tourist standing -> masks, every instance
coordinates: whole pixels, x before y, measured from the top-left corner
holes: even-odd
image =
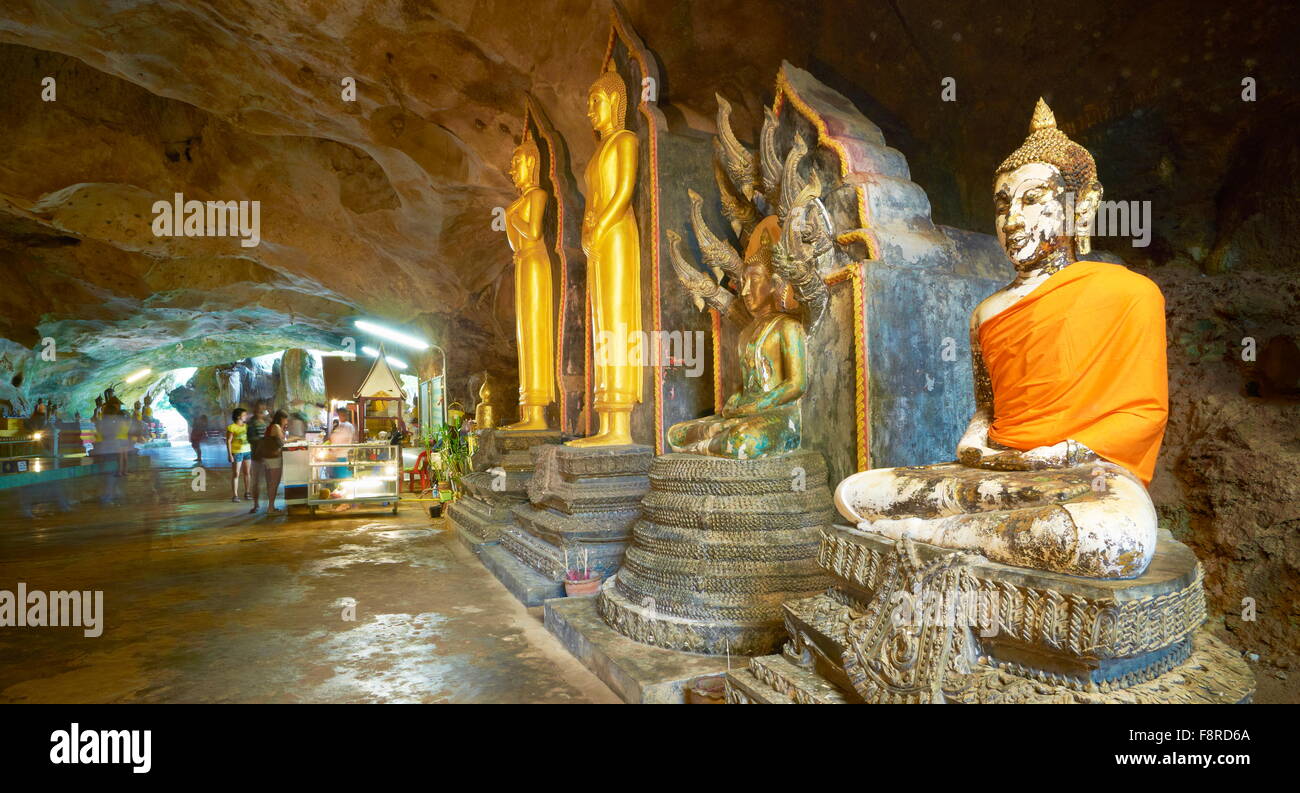
[[[109,440],[109,445],[118,462],[117,470],[114,476],[123,477],[128,475],[129,455],[133,449],[130,438],[131,421],[122,404],[115,396],[106,401],[105,412],[105,429],[102,434]]]
[[[190,436],[191,445],[195,452],[196,458],[195,465],[202,466],[202,443],[209,428],[209,422],[206,414],[201,414],[191,423]]]
[[[250,514],[257,512],[260,502],[259,496],[265,475],[260,449],[260,442],[268,425],[269,416],[265,401],[259,400],[254,405],[253,411],[247,422],[247,437],[250,448],[250,474],[253,505],[250,510]]]
[[[261,439],[260,451],[266,484],[268,506],[267,514],[282,514],[283,510],[275,508],[275,502],[282,475],[282,453],[288,422],[288,414],[283,410],[277,410]]]
[[[330,434],[329,442],[333,445],[351,444],[355,442],[356,427],[350,422],[350,413],[348,409],[340,406],[337,410],[337,420]]]
[[[337,421],[329,435],[329,445],[336,446],[351,444],[355,442],[356,432],[355,426],[350,422],[350,413],[346,407],[339,407],[337,411]],[[350,466],[345,464],[349,461],[349,450],[340,450],[334,454],[334,461],[346,463],[329,469],[331,479],[347,479],[353,475]],[[333,511],[338,512],[350,510],[351,504],[338,504],[333,507]],[[332,484],[337,488],[337,481]]]
[[[102,406],[99,420],[96,424],[96,438],[93,448],[93,454],[99,463],[104,463],[117,459],[119,466],[117,472],[106,477],[104,491],[101,497],[101,503],[105,505],[115,503],[121,495],[119,478],[122,474],[122,459],[119,455],[120,443],[118,437],[120,427],[125,424],[124,418],[118,415],[119,406],[116,400],[110,400]]]
[[[233,502],[239,503],[238,489],[241,473],[244,480],[244,501],[252,498],[248,491],[249,485],[250,465],[249,461],[251,449],[247,439],[246,410],[242,408],[237,408],[232,411],[232,422],[226,427],[226,443],[232,471],[231,489]]]

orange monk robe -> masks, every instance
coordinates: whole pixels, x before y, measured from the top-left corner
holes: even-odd
[[[1024,451],[1072,439],[1087,446],[1104,459],[1128,469],[1149,485],[1168,417],[1165,313],[1163,295],[1153,282],[1116,264],[1083,260],[1061,269],[1014,305],[984,322],[979,329],[980,346],[992,385],[994,420],[988,437],[1008,447]]]

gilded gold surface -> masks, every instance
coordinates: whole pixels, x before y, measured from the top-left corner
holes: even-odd
[[[545,408],[555,400],[554,336],[551,262],[544,240],[543,219],[549,195],[539,186],[540,155],[535,142],[527,138],[515,151],[511,161],[510,175],[521,195],[506,210],[506,236],[514,253],[515,275],[516,329],[518,347],[519,395],[520,421],[502,428],[508,430],[547,430]]]
[[[640,239],[632,204],[638,168],[639,144],[637,136],[625,128],[627,93],[621,77],[613,71],[604,73],[589,91],[587,115],[601,142],[586,169],[586,208],[582,229],[582,248],[587,257],[588,287],[591,303],[592,332],[595,339],[595,389],[592,407],[598,418],[597,434],[568,442],[573,446],[599,446],[632,444],[630,424],[632,407],[642,400],[642,363],[629,353],[630,344],[641,336]]]
[[[483,429],[496,428],[496,409],[491,403],[492,393],[489,382],[485,379],[479,390],[479,403],[475,410],[475,423],[476,429]]]

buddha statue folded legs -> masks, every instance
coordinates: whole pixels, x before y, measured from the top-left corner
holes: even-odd
[[[721,414],[680,423],[670,428],[667,439],[674,451],[742,459],[778,454],[796,449],[800,446],[801,420],[799,397],[803,389],[803,331],[798,320],[786,314],[777,314],[756,324],[749,334],[754,338],[741,342],[744,359],[745,389],[731,398]],[[782,396],[793,399],[788,402],[770,404]],[[794,382],[787,385],[786,380],[794,377]]]
[[[997,472],[965,467],[958,463],[921,467],[866,470],[847,479],[836,492],[836,507],[859,528],[897,540],[905,537],[943,547],[977,549],[991,561],[1100,578],[1133,578],[1149,565],[1156,543],[1156,514],[1141,482],[1124,468],[1104,461],[1060,470]]]
[[[1146,570],[1155,548],[1155,512],[1145,488],[1153,473],[1168,411],[1163,297],[1153,282],[1116,264],[1077,260],[1076,254],[1088,253],[1091,217],[1102,196],[1092,156],[1058,130],[1050,110],[1040,99],[1027,141],[996,170],[997,235],[1017,271],[1016,280],[978,305],[970,322],[976,410],[957,448],[958,462],[924,467],[869,470],[843,480],[835,494],[839,511],[862,530],[980,553],[992,560],[1023,567],[1100,578],[1134,578]]]

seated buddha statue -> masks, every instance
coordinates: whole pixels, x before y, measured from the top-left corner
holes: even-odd
[[[738,341],[742,380],[741,389],[730,396],[719,414],[675,424],[668,430],[667,441],[675,452],[743,459],[780,455],[801,448],[801,398],[807,388],[806,329],[799,315],[804,304],[809,302],[812,325],[820,315],[818,296],[826,287],[812,267],[811,257],[796,258],[799,248],[792,231],[799,221],[797,209],[784,235],[779,218],[771,214],[758,223],[749,237],[744,258],[723,266],[738,282],[745,324]],[[736,317],[727,292],[717,283],[686,263],[680,249],[681,237],[669,230],[671,256],[679,276],[701,306],[705,301],[729,316]],[[697,234],[703,220],[696,215]]]
[[[1076,258],[1089,252],[1092,216],[1103,194],[1092,156],[1057,128],[1052,112],[1040,98],[1027,140],[996,169],[994,188],[997,236],[1018,273],[1013,282],[977,305],[970,322],[976,411],[957,447],[957,463],[869,470],[847,477],[836,490],[836,508],[860,530],[980,553],[990,560],[1016,566],[1096,578],[1131,579],[1145,572],[1156,545],[1156,514],[1146,488],[1152,477],[1168,414],[1164,300],[1155,283],[1119,265]]]

